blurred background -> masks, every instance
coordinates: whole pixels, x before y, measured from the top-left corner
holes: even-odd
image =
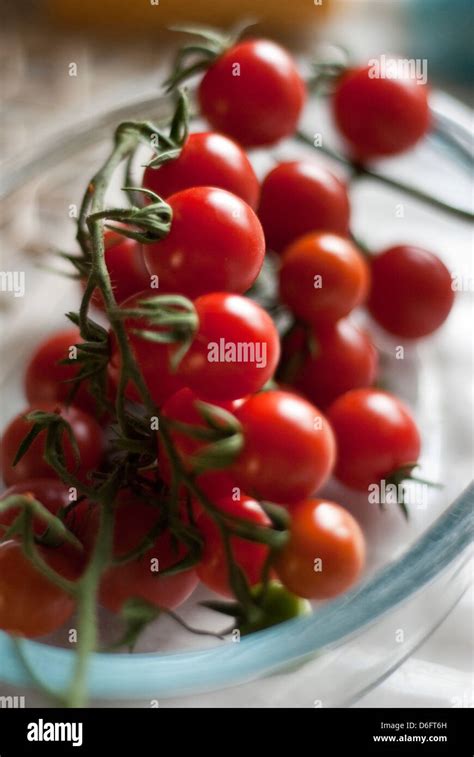
[[[2,113],[0,120],[0,160],[11,162],[24,157],[68,128],[117,106],[158,94],[181,36],[167,30],[174,24],[198,23],[227,26],[247,16],[261,19],[252,34],[268,34],[287,45],[303,63],[323,41],[346,46],[356,62],[387,53],[428,59],[428,80],[431,86],[441,88],[468,104],[472,103],[474,16],[473,0],[290,0],[101,0],[3,0],[0,54]],[[362,699],[359,706],[407,707],[444,706],[454,698],[472,707],[472,597],[466,596],[449,618],[423,646],[376,690]],[[429,225],[420,218],[420,236]],[[435,186],[441,185],[438,172]]]
[[[51,133],[123,102],[158,91],[180,36],[166,30],[170,25],[190,23],[229,25],[248,16],[262,19],[251,33],[267,33],[287,44],[296,54],[303,56],[312,52],[322,39],[346,46],[357,61],[383,53],[396,53],[429,59],[429,83],[439,85],[467,102],[471,97],[474,63],[471,51],[474,34],[474,13],[472,0],[296,0],[130,0],[18,0],[3,0],[3,24],[0,39],[3,110],[0,126],[0,156],[13,157]],[[77,65],[77,76],[70,76],[70,63]]]

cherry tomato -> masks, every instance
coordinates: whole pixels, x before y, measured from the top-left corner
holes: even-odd
[[[168,530],[156,538],[153,546],[137,559],[113,566],[107,569],[102,577],[100,591],[100,601],[105,607],[114,612],[119,612],[127,598],[139,597],[153,604],[170,609],[176,608],[186,600],[194,590],[198,582],[196,572],[190,569],[171,575],[160,575],[160,571],[170,567],[185,557],[186,550],[181,543],[175,548],[172,537]],[[152,504],[147,503],[130,493],[125,492],[120,495],[116,510],[113,549],[115,559],[123,557],[140,545],[145,537],[158,522],[160,517],[160,510]]]
[[[260,223],[252,208],[238,197],[222,189],[201,186],[181,191],[167,199],[172,209],[173,217],[169,234],[160,241],[145,246],[144,253],[146,263],[151,274],[158,276],[160,293],[179,293],[191,298],[214,291],[224,291],[243,293],[251,287],[261,269],[265,252],[265,241]]]
[[[73,386],[70,380],[75,377],[80,369],[79,365],[60,363],[69,358],[71,347],[82,342],[79,329],[73,328],[54,333],[41,342],[28,364],[25,376],[25,392],[30,405],[39,402],[68,402]],[[96,403],[92,394],[88,391],[87,382],[82,382],[71,400],[73,404],[86,412],[93,414],[96,409]]]
[[[105,261],[114,292],[115,300],[119,304],[134,294],[150,287],[150,277],[145,264],[141,244],[114,231],[107,229],[104,233]],[[93,294],[91,302],[98,308],[104,310],[104,305],[101,292],[97,288]]]
[[[370,484],[378,483],[387,478],[401,467],[417,461],[420,453],[420,434],[409,410],[397,397],[383,391],[363,388],[350,391],[338,398],[327,411],[337,440],[338,458],[335,473],[336,477],[348,487],[366,492]]]
[[[359,525],[350,513],[338,504],[322,499],[308,499],[297,504],[292,510],[292,517],[289,540],[277,556],[275,563],[275,570],[282,583],[294,594],[309,599],[328,599],[344,592],[357,581],[362,571],[365,560],[365,540]]]
[[[23,554],[21,546],[15,539],[0,543],[0,628],[8,633],[30,638],[40,637],[50,633],[61,627],[71,615],[74,609],[74,601],[61,589],[57,587],[36,570],[31,563]],[[58,550],[54,550],[56,554],[54,568],[59,571],[61,566],[61,558]]]
[[[168,399],[162,408],[160,416],[167,418],[172,421],[188,424],[197,427],[207,428],[205,422],[195,405],[199,398],[190,388],[183,388]],[[230,495],[235,484],[226,470],[210,470],[196,477],[196,482],[205,493],[212,498],[218,495]],[[192,437],[176,429],[171,429],[170,433],[174,446],[175,451],[186,469],[190,470],[189,458],[197,453],[207,442]],[[171,483],[171,469],[169,459],[160,436],[158,434],[159,460],[159,468],[161,476],[167,484]],[[232,413],[241,402],[217,402],[211,403]]]
[[[390,333],[405,338],[414,339],[426,336],[438,329],[448,316],[454,301],[451,274],[440,259],[431,253],[418,247],[404,245],[391,248],[373,258],[372,267],[372,288],[369,300],[369,310],[376,321]]]
[[[315,162],[305,160],[281,163],[272,170],[263,181],[258,214],[263,227],[268,248],[276,252],[281,252],[291,243],[308,232],[325,231],[344,236],[348,235],[350,208],[346,187],[339,179],[323,166]]]
[[[296,617],[300,617],[311,613],[311,604],[306,600],[296,596],[287,590],[282,584],[272,579],[265,587],[257,585],[251,591],[263,612],[262,616],[255,619],[247,620],[239,624],[239,629],[242,635],[255,632],[292,619]]]
[[[198,94],[201,111],[215,130],[228,134],[244,146],[251,147],[272,144],[289,135],[295,131],[306,97],[306,87],[292,59],[286,51],[278,45],[268,40],[255,39],[242,42],[234,46],[217,59],[206,72],[199,87]]]
[[[204,539],[204,545],[201,562],[197,565],[197,573],[202,582],[212,590],[225,596],[234,596],[229,579],[229,575],[224,545],[219,528],[208,514],[202,514],[196,524]],[[262,572],[265,561],[268,555],[268,547],[260,543],[250,541],[236,536],[231,536],[230,543],[234,559],[243,572],[250,586],[258,584],[262,579]],[[270,520],[256,501],[243,495],[239,500],[234,501],[231,496],[216,500],[215,505],[222,511],[230,515],[247,520],[261,526],[270,525]]]
[[[214,186],[231,192],[246,202],[254,210],[257,206],[259,194],[259,183],[249,159],[239,145],[224,135],[212,132],[190,134],[178,157],[163,164],[158,168],[147,167],[144,173],[143,186],[165,199],[176,193],[189,188],[200,186]]]
[[[335,123],[349,144],[350,149],[358,159],[397,154],[411,147],[427,133],[431,121],[429,109],[427,87],[416,80],[407,76],[395,78],[371,78],[371,66],[348,70],[342,77],[338,84],[332,100]]]
[[[280,351],[279,335],[271,318],[263,308],[249,298],[225,293],[213,293],[197,298],[195,305],[199,320],[198,330],[190,347],[179,365],[178,372],[184,382],[201,396],[210,400],[224,400],[237,399],[259,390],[272,376],[278,362]]]
[[[77,492],[56,478],[38,478],[23,481],[10,487],[2,494],[0,501],[12,495],[19,495],[30,496],[37,500],[50,512],[55,515],[59,515],[62,510],[64,514],[63,519],[68,528],[81,540],[81,535],[84,528],[84,522],[89,516],[90,504],[86,499],[76,503]],[[3,526],[9,527],[19,513],[18,509],[13,508],[0,515],[0,535]],[[37,536],[41,536],[47,531],[47,527],[41,518],[33,518],[33,531]],[[79,558],[78,552],[72,552],[73,556]],[[63,544],[62,549],[67,548],[69,551],[69,546]]]
[[[80,456],[80,463],[77,471],[72,446],[66,434],[62,434],[66,468],[84,479],[88,472],[99,467],[104,453],[104,434],[96,420],[74,406],[66,407],[57,403],[40,402],[35,404],[13,418],[5,430],[2,440],[1,463],[3,478],[8,486],[34,478],[47,478],[55,475],[53,470],[44,459],[45,437],[44,431],[39,434],[14,468],[12,464],[21,443],[33,425],[24,416],[35,410],[58,413],[69,423],[77,443]]]
[[[341,319],[337,323],[321,327],[309,334],[301,327],[294,329],[285,340],[283,347],[283,366],[294,364],[295,368],[289,380],[293,386],[319,407],[324,409],[339,396],[352,389],[371,385],[375,381],[378,364],[378,353],[370,337],[348,319]],[[308,339],[313,339],[314,355],[309,352]]]
[[[29,495],[43,504],[45,508],[55,515],[61,510],[68,507],[74,499],[70,494],[69,488],[57,478],[39,478],[37,479],[26,480],[9,487],[2,495],[0,501],[12,495]],[[0,514],[0,535],[1,537],[2,526],[9,526],[15,520],[19,513],[19,509],[15,508]],[[33,521],[33,530],[36,535],[41,535],[48,529],[44,521],[36,517]]]
[[[154,401],[160,407],[164,401],[183,386],[183,380],[171,369],[170,360],[174,347],[169,344],[149,341],[132,332],[139,329],[151,331],[160,331],[158,327],[151,326],[146,319],[130,318],[124,320],[128,336],[128,340],[145,382]],[[121,357],[118,345],[113,332],[111,332],[111,356],[108,367],[108,375],[113,387],[118,388],[121,366]],[[137,302],[151,296],[149,290],[133,296],[122,303],[122,307],[129,309],[134,307]],[[125,391],[125,396],[130,400],[140,402],[140,395],[135,385],[129,382]]]
[[[244,440],[243,449],[231,470],[231,474],[246,492],[259,499],[288,505],[306,497],[318,490],[326,481],[331,473],[335,458],[335,443],[330,425],[318,409],[305,400],[291,393],[282,391],[268,391],[250,397],[234,413],[242,425]]]
[[[369,268],[360,252],[349,240],[330,233],[310,233],[300,238],[289,246],[282,257],[279,284],[281,298],[298,318],[312,324],[331,323],[343,317],[365,300],[369,286]]]

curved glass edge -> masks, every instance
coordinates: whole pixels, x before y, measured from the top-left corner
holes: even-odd
[[[168,697],[225,687],[254,679],[277,671],[283,667],[298,662],[342,641],[375,621],[437,577],[456,560],[463,557],[473,538],[474,528],[474,483],[471,484],[411,549],[357,589],[319,609],[314,615],[288,622],[245,638],[238,644],[232,643],[206,650],[168,654],[95,654],[91,661],[89,681],[90,696],[117,699],[156,696]],[[32,663],[39,678],[52,688],[60,689],[66,686],[74,661],[74,652],[30,641],[22,641],[24,656]],[[0,639],[1,681],[17,685],[29,685],[31,681],[10,637],[1,632]]]
[[[233,685],[266,675],[340,644],[348,637],[361,631],[433,580],[460,558],[472,540],[473,526],[474,485],[471,484],[411,549],[357,589],[319,609],[316,615],[286,623],[243,639],[240,643],[201,651],[166,654],[115,655],[95,654],[91,662],[89,678],[89,690],[92,697],[137,698],[157,695],[167,697]],[[4,199],[42,171],[57,164],[63,155],[70,154],[72,142],[77,151],[108,135],[113,124],[124,118],[154,117],[159,120],[165,118],[171,101],[168,97],[150,96],[91,119],[55,137],[37,153],[10,167],[4,162],[0,186],[0,199]],[[60,689],[66,686],[72,671],[74,652],[47,646],[38,642],[22,641],[24,653],[41,679],[50,687]],[[17,654],[12,639],[0,631],[0,681],[17,685],[31,685],[32,681]],[[442,94],[443,100],[460,105],[454,99]],[[441,101],[439,111],[444,112]]]

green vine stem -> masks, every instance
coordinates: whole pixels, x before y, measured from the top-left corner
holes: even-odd
[[[152,242],[167,233],[171,219],[162,200],[156,196],[144,208],[106,209],[106,193],[116,171],[124,161],[127,166],[139,144],[161,133],[153,124],[126,122],[115,131],[113,150],[89,184],[81,206],[77,236],[82,253],[79,265],[87,264],[88,276],[79,314],[68,314],[79,326],[82,338],[92,344],[91,351],[100,357],[103,351],[103,336],[88,314],[93,291],[99,289],[120,355],[120,374],[115,403],[115,412],[118,429],[117,449],[123,448],[132,459],[148,449],[145,436],[152,437],[150,419],[159,415],[129,343],[124,318],[129,315],[118,308],[105,260],[104,225],[109,219],[132,224],[134,229],[116,228],[127,236],[136,232],[144,243]],[[71,681],[65,692],[59,695],[71,707],[83,706],[87,698],[87,674],[90,655],[98,646],[97,602],[100,579],[105,568],[114,563],[113,547],[114,505],[118,492],[127,485],[126,466],[120,460],[100,484],[100,472],[95,483],[84,483],[66,468],[60,442],[65,434],[75,449],[68,423],[60,415],[33,413],[30,419],[33,423],[29,444],[41,432],[46,434],[45,458],[60,478],[83,494],[99,509],[99,521],[94,546],[84,571],[76,583],[67,582],[48,568],[35,548],[31,523],[33,515],[29,510],[23,524],[23,547],[26,554],[49,579],[71,593],[76,600],[78,621],[78,642]],[[159,433],[171,464],[172,482],[167,509],[169,526],[188,551],[187,556],[169,570],[183,570],[194,564],[199,557],[201,544],[198,532],[180,521],[178,495],[180,485],[185,485],[190,497],[196,498],[220,529],[225,544],[230,582],[245,620],[255,622],[261,618],[262,612],[233,556],[230,539],[233,535],[267,544],[272,554],[286,541],[287,533],[277,518],[271,527],[259,526],[221,512],[200,488],[196,480],[196,471],[189,472],[181,460],[174,446],[171,423],[167,418],[159,417]],[[138,303],[139,312],[131,315],[150,317],[150,324],[175,330],[181,340],[193,334],[197,325],[194,309],[187,299],[175,297],[152,298],[153,303]],[[218,439],[206,449],[209,459],[196,458],[203,469],[214,464],[211,448],[226,442],[229,461],[240,450],[241,436],[237,426],[228,423],[217,429],[209,422],[210,434]],[[125,391],[130,381],[134,384],[142,400],[149,425],[144,427],[144,417],[134,416],[125,404]],[[174,118],[171,129],[175,139],[185,138],[186,131]],[[168,151],[175,141],[162,137],[156,152]],[[137,548],[139,555],[148,546],[155,533],[150,532]],[[145,330],[141,338],[154,338],[153,333]],[[211,408],[204,406],[202,412],[212,418]],[[21,446],[24,453],[28,443],[26,439]],[[134,551],[124,559],[135,557]]]
[[[352,179],[366,177],[398,191],[433,207],[448,213],[462,220],[474,220],[474,214],[469,210],[458,207],[445,202],[429,194],[384,175],[375,170],[365,165],[359,164],[353,161],[349,158],[329,148],[322,146],[315,146],[313,138],[305,133],[298,131],[295,136],[301,142],[310,146],[350,169],[352,173]]]

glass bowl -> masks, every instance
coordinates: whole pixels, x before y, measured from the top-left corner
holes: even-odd
[[[392,184],[394,178],[461,207],[471,187],[462,145],[466,138],[466,113],[462,105],[438,92],[433,99],[435,113],[450,141],[436,133],[408,155],[382,163],[378,170],[389,179],[355,178],[351,187],[354,234],[375,249],[407,241],[438,251],[452,271],[459,290],[452,314],[441,331],[431,339],[405,349],[403,361],[395,359],[397,344],[368,323],[382,354],[383,381],[411,405],[421,428],[423,438],[422,477],[445,484],[413,502],[408,523],[393,505],[382,513],[376,505],[332,482],[323,493],[348,507],[360,522],[369,542],[368,564],[364,579],[354,590],[333,601],[315,605],[313,614],[243,638],[239,643],[191,637],[165,619],[145,630],[136,654],[94,654],[91,660],[88,684],[91,703],[200,706],[341,706],[353,703],[397,667],[446,617],[468,586],[474,486],[468,485],[472,472],[472,404],[470,391],[472,303],[469,294],[472,286],[471,233],[470,223],[403,193]],[[25,274],[24,297],[9,291],[2,293],[2,425],[24,405],[20,377],[33,346],[46,333],[64,324],[61,314],[79,305],[78,282],[56,276],[45,268],[51,264],[50,248],[74,250],[74,219],[85,184],[108,152],[113,128],[125,118],[163,120],[170,114],[171,101],[153,96],[116,110],[55,137],[48,145],[4,166],[1,185],[3,270]],[[65,688],[72,670],[74,654],[67,642],[67,629],[42,642],[21,641],[22,658],[12,638],[0,632],[0,691],[35,688],[27,668],[33,668],[38,679],[53,689]],[[262,175],[278,160],[307,156],[325,163],[349,179],[347,170],[308,145],[294,139],[283,142],[269,153],[254,151],[255,169]],[[324,134],[324,146],[332,146],[334,135],[324,106],[312,103],[300,128],[308,135]],[[182,615],[194,624],[216,629],[216,616],[195,605],[202,596],[198,591],[185,606]],[[105,635],[114,628],[111,616],[102,614]]]

